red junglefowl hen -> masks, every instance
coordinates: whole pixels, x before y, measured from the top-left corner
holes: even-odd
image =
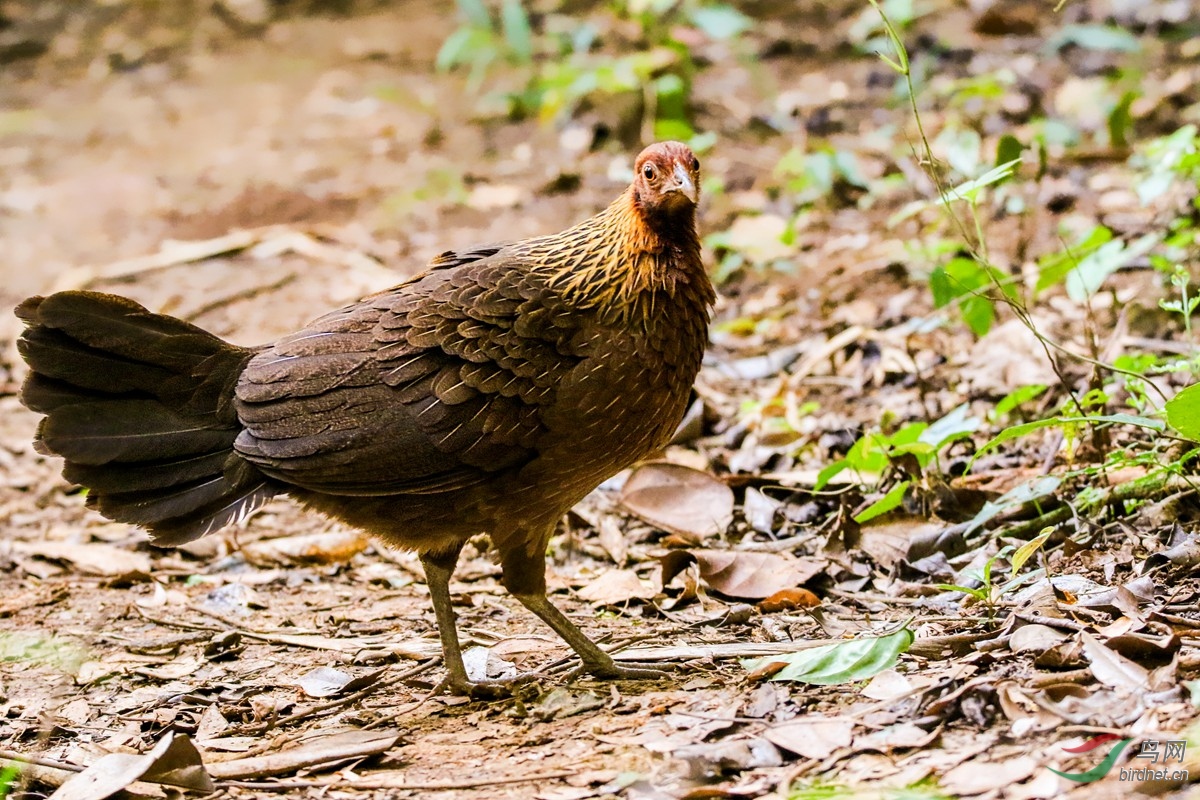
[[[75,290],[26,300],[15,311],[27,327],[18,345],[31,370],[20,396],[27,407],[44,415],[37,436],[38,451],[65,458],[65,479],[88,488],[87,503],[106,517],[147,528],[157,546],[180,545],[240,520],[281,492],[398,547],[420,553],[441,637],[450,691],[470,693],[447,586],[465,540],[481,532],[489,533],[502,561],[504,587],[567,641],[597,678],[650,677],[650,670],[619,666],[546,598],[544,553],[557,521],[600,482],[666,444],[681,419],[706,346],[708,313],[715,294],[702,265],[695,223],[700,164],[686,145],[670,142],[650,146],[637,157],[633,184],[603,212],[561,233],[514,243],[442,253],[423,272],[398,286],[323,316],[297,332],[260,348],[239,348],[179,319],[153,313],[124,297]]]

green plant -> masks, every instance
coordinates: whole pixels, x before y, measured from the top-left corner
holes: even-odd
[[[1040,571],[1034,571],[1026,575],[1018,576],[1019,571],[1029,559],[1045,545],[1053,531],[1049,529],[1040,532],[1036,537],[1016,548],[1008,544],[993,556],[987,559],[981,568],[967,571],[965,576],[979,586],[969,586],[953,584],[938,584],[937,589],[959,592],[969,596],[983,606],[989,619],[994,619],[999,602],[1012,591],[1040,574]],[[1009,560],[1009,579],[1001,583],[997,583],[994,575],[996,564]]]
[[[691,28],[712,39],[734,39],[750,27],[750,20],[731,6],[707,0],[615,0],[591,13],[635,22],[641,34],[637,42],[623,44],[619,55],[598,33],[615,29],[615,25],[548,14],[540,33],[535,33],[521,0],[503,0],[495,18],[481,0],[456,0],[464,23],[445,40],[436,63],[441,70],[469,68],[468,86],[479,90],[492,68],[505,63],[521,68],[521,88],[502,93],[502,100],[511,116],[535,116],[546,122],[560,122],[574,115],[584,103],[625,95],[641,108],[637,111],[648,138],[692,140],[695,135],[690,110],[691,82],[698,67],[691,54],[691,48],[675,37],[679,27]]]
[[[793,203],[798,206],[811,205],[834,194],[840,184],[864,191],[870,187],[853,152],[820,146],[806,151],[793,147],[781,157],[774,169],[774,175],[781,183],[781,188],[789,194]]]
[[[529,64],[533,57],[533,37],[528,17],[520,0],[502,0],[498,18],[494,18],[482,0],[456,0],[457,9],[464,20],[464,24],[449,35],[436,56],[436,67],[443,72],[464,66],[469,68],[468,84],[472,91],[477,90],[485,78],[488,70],[496,62],[504,60],[520,64]]]
[[[916,466],[916,473],[922,473],[936,459],[939,452],[954,442],[967,437],[979,427],[980,419],[968,415],[968,408],[965,404],[956,408],[932,424],[917,422],[906,424],[890,435],[874,432],[863,435],[850,447],[845,457],[827,466],[819,473],[814,489],[819,491],[825,487],[833,477],[849,469],[858,474],[860,481],[879,476],[889,467],[906,459]],[[912,478],[898,481],[880,498],[856,514],[854,520],[860,524],[892,511],[902,504],[912,485]]]

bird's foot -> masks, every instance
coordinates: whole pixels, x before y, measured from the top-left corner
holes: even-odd
[[[466,697],[477,700],[502,700],[526,694],[540,676],[533,674],[525,674],[510,678],[477,681],[451,676],[447,676],[439,686],[439,691],[456,696]]]
[[[569,681],[588,673],[599,680],[655,680],[668,677],[678,666],[670,663],[653,663],[631,662],[618,663],[609,659],[607,662],[592,664],[585,663],[567,675]]]

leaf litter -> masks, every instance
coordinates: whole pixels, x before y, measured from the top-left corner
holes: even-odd
[[[1183,478],[1112,471],[1102,493],[1078,496],[1074,467],[1089,445],[1060,422],[987,444],[1005,425],[987,417],[1015,392],[1010,422],[1037,421],[1063,369],[1019,320],[1002,318],[981,338],[939,320],[918,274],[934,262],[904,241],[939,248],[930,194],[889,193],[882,181],[899,174],[918,189],[928,184],[911,155],[880,146],[881,124],[905,126],[873,57],[830,53],[825,39],[864,44],[874,33],[860,7],[838,4],[828,27],[803,19],[752,31],[765,70],[788,86],[764,114],[744,114],[737,69],[720,51],[697,89],[702,118],[722,136],[704,164],[722,183],[702,213],[714,263],[735,252],[749,268],[724,288],[689,424],[660,460],[613,479],[574,511],[550,552],[554,598],[627,661],[675,665],[669,677],[639,685],[568,681],[569,654],[501,590],[483,540],[471,544],[451,587],[478,675],[536,674],[531,690],[506,701],[474,703],[436,695],[438,641],[416,561],[278,502],[241,527],[174,554],[150,549],[136,532],[98,520],[29,446],[34,420],[11,397],[19,378],[11,320],[1,324],[0,562],[8,573],[0,593],[0,760],[25,757],[28,780],[58,797],[97,798],[170,786],[242,796],[307,791],[525,798],[784,796],[791,781],[899,789],[928,781],[949,797],[1096,797],[1045,768],[1082,772],[1096,763],[1064,749],[1106,731],[1149,742],[1183,738],[1197,718],[1189,682],[1199,670],[1194,488]],[[40,126],[20,133],[12,157],[32,183],[0,186],[8,305],[29,293],[76,286],[121,292],[247,343],[269,340],[340,301],[383,289],[445,247],[557,230],[591,210],[612,188],[594,179],[623,148],[561,156],[557,132],[534,126],[501,128],[487,148],[464,133],[471,108],[354,106],[343,97],[393,79],[382,63],[451,97],[462,85],[424,69],[453,20],[427,9],[399,22],[431,33],[402,54],[367,44],[399,23],[386,7],[328,20],[279,19],[273,35],[321,43],[275,98],[226,92],[185,71],[169,88],[182,118],[223,120],[191,147],[123,87],[92,103],[96,84],[58,80],[45,97]],[[960,42],[971,61],[931,49],[929,124],[939,153],[960,167],[994,143],[1000,119],[1026,137],[1030,97],[1078,116],[1078,136],[1100,136],[1096,108],[1113,51],[1155,38],[1154,20],[1124,37],[1004,2],[951,11],[936,4],[907,23],[931,41]],[[1103,222],[1115,229],[1034,319],[1037,329],[1082,352],[1097,321],[1114,355],[1138,341],[1176,346],[1146,279],[1147,217],[1168,207],[1161,181],[1137,189],[1118,150],[1072,151],[1044,135],[1044,146],[1076,166],[1032,179],[1021,174],[995,215],[995,246],[1017,275],[1064,236]],[[782,190],[768,176],[795,143],[745,135],[745,130],[796,128],[840,151],[841,187],[812,195],[815,173]],[[1194,68],[1184,58],[1130,107],[1149,128],[1164,108],[1195,115]],[[431,159],[452,168],[472,156],[471,175],[402,198],[395,192]],[[184,150],[220,179],[142,186],[140,165],[189,176]],[[992,30],[1042,37],[1047,47],[1029,71]],[[1167,423],[1193,436],[1196,395],[1187,389],[1165,403]],[[270,61],[247,40],[223,70],[271,73]],[[987,104],[995,75],[1001,111],[964,135],[972,104]],[[79,147],[60,109],[91,118],[91,144]],[[48,72],[14,80],[15,91],[32,107]],[[258,111],[295,121],[262,158],[271,127]],[[140,142],[123,141],[103,121],[117,117],[143,131]],[[951,418],[965,435],[942,446],[937,421]],[[354,146],[364,141],[397,161],[373,162]],[[1069,299],[1105,280],[1085,311]],[[906,648],[879,635],[907,622]],[[565,203],[538,193],[550,185],[570,186]],[[818,198],[802,210],[786,206],[788,193]],[[106,163],[133,165],[119,187]],[[1075,367],[1065,378],[1085,391],[1090,377]],[[1007,213],[1020,201],[1046,218]],[[58,154],[35,165],[19,151]],[[823,482],[831,463],[856,462]],[[321,174],[327,195],[306,195]],[[432,143],[450,136],[453,159]],[[1135,443],[1118,430],[1110,448]],[[870,432],[891,440],[859,446]]]

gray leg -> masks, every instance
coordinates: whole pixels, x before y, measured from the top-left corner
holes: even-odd
[[[665,670],[657,668],[622,666],[615,663],[611,656],[592,641],[564,614],[550,602],[546,594],[545,575],[545,557],[540,553],[531,556],[523,547],[502,553],[503,580],[505,587],[527,608],[553,629],[580,656],[583,670],[600,679],[650,679],[663,677]]]
[[[653,679],[663,677],[667,671],[663,668],[644,666],[625,666],[616,664],[611,656],[592,641],[570,619],[551,603],[545,594],[513,595],[526,607],[552,628],[579,656],[582,662],[582,670],[600,679]]]
[[[468,679],[462,657],[461,648],[456,627],[456,616],[452,606],[449,590],[449,581],[454,571],[462,546],[461,542],[449,552],[438,554],[421,554],[421,560],[435,613],[447,674],[446,685],[453,694],[467,695],[471,694],[471,683]]]

